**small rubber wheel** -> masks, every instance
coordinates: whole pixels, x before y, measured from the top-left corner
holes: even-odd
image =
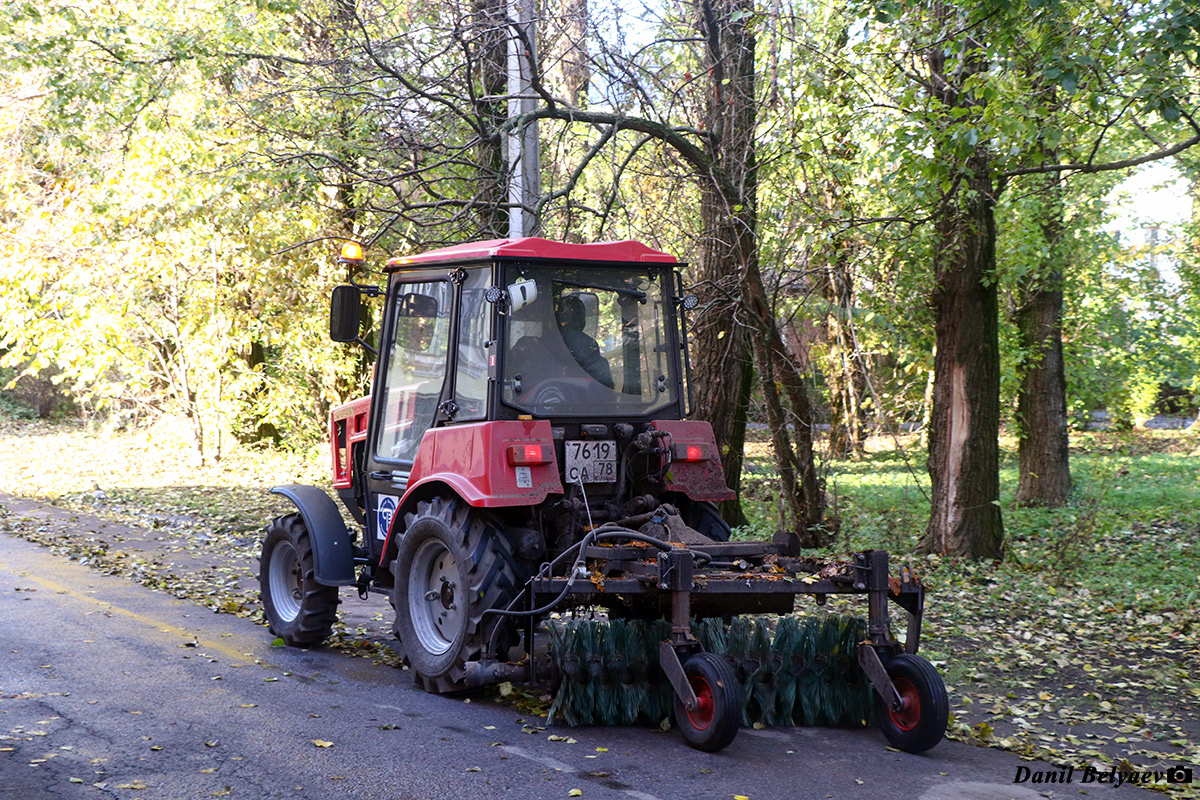
[[[320,584],[315,580],[313,552],[310,535],[300,514],[291,514],[277,518],[267,527],[260,558],[259,580],[261,597],[270,631],[292,646],[308,646],[321,643],[331,634],[339,601],[337,587]]]
[[[885,668],[902,700],[902,708],[896,711],[888,707],[879,695],[875,693],[876,715],[883,733],[893,747],[910,753],[921,753],[934,747],[943,737],[947,727],[949,708],[948,697],[943,681],[934,667],[926,659],[903,652],[886,661]]]
[[[712,653],[700,652],[690,657],[683,665],[685,674],[698,701],[698,708],[689,712],[677,696],[674,702],[675,722],[686,742],[698,750],[712,752],[723,749],[733,741],[739,729],[743,704],[742,693],[732,666],[724,659]]]

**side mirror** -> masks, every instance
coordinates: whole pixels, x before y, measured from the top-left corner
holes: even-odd
[[[362,298],[358,287],[350,285],[339,285],[334,288],[331,295],[330,318],[330,337],[333,341],[346,343],[358,341],[361,324]]]

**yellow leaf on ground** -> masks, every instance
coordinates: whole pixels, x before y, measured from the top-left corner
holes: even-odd
[[[334,743],[333,742],[319,739],[310,740],[310,742],[317,747],[324,748],[332,747]]]

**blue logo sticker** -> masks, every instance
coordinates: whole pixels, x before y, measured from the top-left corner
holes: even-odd
[[[389,530],[397,505],[397,501],[394,496],[386,495],[377,495],[378,503],[376,512],[377,516],[377,539],[381,540],[385,539]]]

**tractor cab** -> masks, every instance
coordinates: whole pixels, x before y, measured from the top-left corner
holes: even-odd
[[[572,245],[537,239],[491,241],[447,248],[388,262],[380,343],[371,397],[333,410],[335,485],[365,529],[366,546],[374,560],[387,561],[397,510],[407,511],[430,491],[450,491],[472,505],[495,508],[534,507],[555,496],[613,502],[665,488],[645,485],[669,458],[671,445],[691,445],[695,463],[705,460],[703,490],[678,485],[679,502],[686,507],[728,497],[708,425],[681,421],[688,413],[686,339],[678,261],[636,242]],[[358,339],[360,287],[341,287],[334,293],[331,332],[336,340]],[[729,535],[712,507],[704,507],[703,524],[720,539]],[[629,468],[628,452],[640,435],[644,451],[661,451]],[[559,533],[564,547],[571,535]]]

